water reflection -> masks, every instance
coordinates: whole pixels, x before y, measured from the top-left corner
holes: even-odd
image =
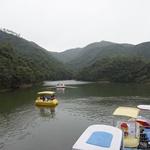
[[[57,88],[57,93],[61,93],[64,94],[65,92],[65,88]]]
[[[59,83],[65,84],[65,86],[68,85],[76,85],[80,84],[78,85],[83,84],[87,84],[92,82],[79,81],[73,80],[62,80],[60,81],[46,81],[44,82],[44,86],[51,86],[49,85],[53,86],[57,87],[55,86]]]
[[[78,81],[74,80],[62,80],[60,81],[45,81],[43,84],[44,87],[46,87],[46,89],[54,89],[58,90],[58,88],[56,88],[56,85],[59,83],[61,83],[65,85],[65,88],[77,88],[77,85],[88,84],[93,82]],[[59,88],[62,89],[64,88]]]
[[[40,106],[36,106],[41,116],[54,118],[55,116],[55,107],[46,107]]]

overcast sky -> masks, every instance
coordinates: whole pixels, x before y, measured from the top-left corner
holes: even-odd
[[[5,28],[13,31],[21,35],[21,37],[29,41],[32,41],[36,43],[47,50],[52,51],[60,52],[68,49],[80,47],[84,47],[89,44],[95,42],[99,42],[103,40],[108,41],[119,43],[125,43],[138,44],[143,42],[150,41],[150,0],[0,0],[0,28]]]

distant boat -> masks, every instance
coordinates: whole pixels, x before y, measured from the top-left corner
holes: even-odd
[[[57,105],[58,104],[58,100],[56,99],[54,94],[56,93],[52,91],[41,91],[43,92],[38,92],[38,96],[39,95],[35,102],[35,105],[40,106],[49,106],[53,107]]]
[[[122,130],[118,128],[112,126],[106,125],[92,125],[88,127],[79,138],[74,145],[73,144],[72,150],[123,150],[123,137]]]
[[[61,83],[58,83],[56,86],[56,88],[65,88],[65,84]]]

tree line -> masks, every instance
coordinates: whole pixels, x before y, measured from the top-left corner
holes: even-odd
[[[114,82],[133,83],[150,83],[150,62],[148,62],[139,57],[133,56],[126,56],[121,55],[117,56],[109,56],[98,61],[89,66],[84,68],[78,72],[77,79],[79,80],[98,81],[107,81]]]
[[[22,86],[29,85],[39,83],[45,80],[53,80],[68,79],[72,78],[72,74],[68,68],[68,71],[65,67],[63,70],[63,66],[55,64],[52,64],[50,65],[47,58],[44,59],[46,60],[40,60],[40,57],[39,60],[41,61],[35,61],[37,62],[28,59],[24,57],[19,56],[14,49],[14,48],[11,43],[7,43],[5,44],[1,42],[0,43],[0,90],[11,89],[18,88]],[[33,54],[32,57],[34,57]],[[62,67],[61,69],[59,68]]]

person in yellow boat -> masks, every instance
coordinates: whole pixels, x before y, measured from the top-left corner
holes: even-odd
[[[51,98],[51,100],[55,99],[55,95],[52,95]]]
[[[44,95],[40,95],[40,99],[44,101],[45,101],[45,99]]]

